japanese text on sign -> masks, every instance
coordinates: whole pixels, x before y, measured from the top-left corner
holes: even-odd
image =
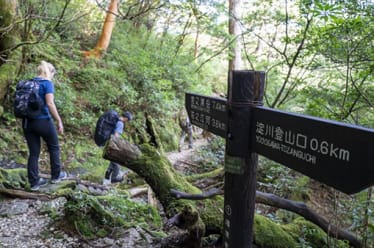
[[[191,122],[193,123],[197,123],[201,124],[199,126],[204,129],[209,129],[207,128],[211,127],[224,131],[226,130],[226,124],[216,119],[209,115],[205,115],[205,114],[193,111],[191,111]]]
[[[350,151],[339,147],[327,140],[320,140],[315,137],[310,137],[302,133],[296,132],[282,128],[281,126],[277,126],[257,121],[256,124],[256,142],[260,144],[305,161],[312,164],[317,164],[317,156],[312,154],[317,154],[347,162],[350,162]]]
[[[186,106],[189,116],[191,123],[204,129],[214,133],[225,138],[227,126],[226,100],[224,99],[209,97],[193,94],[186,93]]]
[[[223,103],[214,99],[196,95],[191,95],[191,108],[209,114],[213,111],[227,112],[226,111],[226,104]]]

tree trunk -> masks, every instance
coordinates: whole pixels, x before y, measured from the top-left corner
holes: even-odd
[[[91,57],[94,58],[101,58],[104,54],[109,46],[113,29],[114,29],[115,24],[116,16],[118,13],[118,0],[111,0],[109,7],[109,9],[107,12],[102,31],[99,40],[96,45],[95,48],[89,51],[85,51],[83,52],[85,60]]]
[[[9,48],[13,46],[14,46],[14,38],[15,30],[17,30],[11,26],[15,25],[13,23],[16,12],[17,1],[15,0],[0,0],[0,17],[1,15],[0,30],[1,35],[0,38],[0,66],[5,62],[9,54]]]
[[[198,55],[199,49],[198,51],[199,47],[199,36],[200,32],[199,23],[197,23],[196,33],[195,37],[194,46],[194,60],[197,65],[197,60],[199,53]]]
[[[11,48],[15,46],[16,41],[19,37],[18,30],[14,26],[14,21],[16,14],[17,0],[0,0],[0,40],[0,103],[3,103],[6,95],[9,91],[9,86],[15,81],[13,81],[16,76],[17,68],[19,67],[20,61],[19,55],[15,53],[12,53]],[[4,108],[0,105],[0,115],[1,117]]]
[[[231,48],[229,51],[229,70],[240,70],[242,66],[241,53],[240,31],[239,23],[240,17],[241,0],[229,0],[229,34],[233,37],[234,41],[235,42],[232,42]]]

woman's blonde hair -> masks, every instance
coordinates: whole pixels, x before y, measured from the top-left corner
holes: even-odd
[[[41,61],[40,65],[38,67],[38,74],[39,76],[44,78],[50,80],[52,79],[55,73],[55,69],[53,65],[50,63],[45,61]]]

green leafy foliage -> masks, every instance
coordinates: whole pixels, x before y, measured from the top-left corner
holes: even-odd
[[[225,146],[225,140],[220,137],[214,135],[209,142],[208,145],[202,147],[195,159],[195,162],[201,165],[200,171],[203,172],[211,171],[217,168],[222,167],[224,166]]]
[[[175,46],[174,41],[165,38],[162,42],[153,35],[143,32],[136,32],[124,24],[116,26],[118,31],[112,41],[111,56],[116,63],[119,69],[125,73],[127,82],[132,86],[133,92],[137,92],[137,94],[131,94],[134,98],[134,105],[145,109],[155,117],[159,115],[169,115],[178,109],[183,103],[184,91],[189,89],[193,84],[196,84],[193,71],[195,67],[192,62],[192,58],[185,54],[180,54],[176,57],[171,47]],[[130,37],[129,33],[133,34]]]
[[[183,107],[185,90],[210,95],[214,93],[225,94],[227,89],[227,48],[231,39],[227,32],[227,7],[223,1],[177,2],[167,3],[142,16],[135,17],[140,8],[132,8],[130,16],[118,16],[109,48],[100,60],[82,60],[82,51],[93,48],[101,31],[105,13],[94,4],[81,0],[71,0],[59,24],[58,20],[67,1],[42,1],[28,0],[20,2],[17,24],[22,41],[30,42],[17,48],[16,52],[22,52],[19,59],[22,63],[15,78],[7,79],[15,73],[7,70],[1,80],[2,89],[8,82],[35,76],[37,66],[41,60],[47,60],[56,66],[57,74],[54,80],[56,92],[55,101],[65,127],[65,136],[60,138],[64,167],[85,179],[100,182],[108,162],[101,158],[101,150],[92,143],[92,134],[98,116],[107,109],[130,110],[135,114],[135,118],[126,128],[126,138],[138,142],[136,131],[144,127],[144,114],[154,117],[159,137],[166,151],[175,148],[179,130],[173,119],[176,112]],[[266,71],[266,105],[320,117],[374,127],[373,42],[373,4],[369,1],[284,1],[267,0],[250,2],[251,6],[243,8],[242,28],[243,54],[249,69]],[[260,188],[284,197],[307,202],[310,195],[308,178],[271,161],[261,158],[259,166],[258,179]],[[3,109],[0,114],[0,159],[10,159],[26,164],[27,151],[19,121],[12,116],[12,96],[16,83],[9,85],[7,96],[2,99]],[[339,216],[339,221],[369,240],[369,246],[374,235],[371,193],[364,191],[350,198],[343,198],[335,201],[338,210],[349,210]],[[203,172],[222,166],[224,159],[224,141],[218,138],[212,140],[209,147],[202,149],[197,162],[204,165]],[[104,228],[94,230],[95,222],[83,221],[76,224],[84,237],[90,238],[93,230],[106,236],[108,230]],[[92,201],[82,198],[81,207],[72,206],[72,210],[88,211],[102,203],[98,198]],[[305,247],[313,247],[307,239],[316,233],[304,227],[298,241]],[[292,221],[296,215],[277,213],[271,216],[276,221]],[[40,157],[42,169],[48,170],[48,155],[45,146]],[[195,39],[198,31],[202,38],[198,46],[198,57],[194,58]],[[122,15],[132,6],[122,2]],[[120,209],[122,202],[112,202]],[[318,237],[318,246],[324,244]],[[363,218],[367,218],[367,225],[363,224]]]

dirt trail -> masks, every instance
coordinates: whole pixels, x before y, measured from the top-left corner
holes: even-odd
[[[189,149],[187,143],[184,144],[181,150],[181,152],[175,151],[170,152],[166,154],[166,155],[170,161],[173,165],[178,163],[178,161],[192,161],[192,158],[197,150],[201,148],[200,147],[205,145],[208,143],[206,139],[199,138],[201,139],[195,139],[193,143],[193,148],[191,149]]]

